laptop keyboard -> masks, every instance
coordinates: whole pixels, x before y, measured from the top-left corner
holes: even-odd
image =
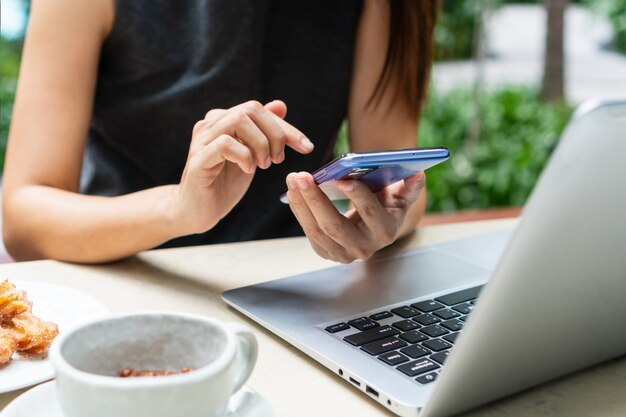
[[[330,325],[325,330],[340,337],[342,332],[351,329],[359,331],[342,338],[346,343],[358,348],[375,359],[379,360],[421,384],[427,384],[435,381],[448,355],[474,306],[474,302],[483,286],[477,286],[428,300],[425,300],[361,317]]]

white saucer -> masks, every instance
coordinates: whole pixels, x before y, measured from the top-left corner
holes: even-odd
[[[58,324],[59,332],[64,332],[85,321],[110,314],[110,310],[101,302],[90,295],[78,290],[69,287],[32,281],[10,280],[16,285],[18,289],[26,291],[28,299],[33,302],[33,313],[45,321],[51,321]],[[28,359],[15,354],[12,359],[4,368],[0,369],[0,393],[8,392],[40,383],[51,379],[55,376],[52,365],[48,359]]]
[[[0,413],[0,417],[64,417],[63,412],[57,400],[56,383],[54,380],[40,385],[26,392],[15,399]],[[249,388],[245,386],[231,397],[227,412],[224,417],[278,417],[267,400]],[[185,417],[183,416],[171,416],[174,417]]]

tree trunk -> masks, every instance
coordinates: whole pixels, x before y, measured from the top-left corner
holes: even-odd
[[[486,49],[486,30],[485,26],[490,14],[494,7],[493,0],[478,0],[474,26],[473,55],[473,60],[475,68],[475,75],[472,94],[472,115],[469,122],[466,143],[470,144],[474,144],[478,142],[480,138],[482,129],[481,122],[482,111],[481,107],[484,88],[485,71]]]
[[[545,49],[544,68],[541,97],[546,101],[562,101],[564,98],[564,86],[565,82],[564,65],[564,24],[565,10],[569,4],[569,0],[544,0],[544,4],[547,12],[547,24]]]

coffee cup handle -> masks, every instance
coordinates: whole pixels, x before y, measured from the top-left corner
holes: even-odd
[[[247,327],[238,323],[229,323],[228,327],[234,332],[238,339],[237,362],[237,374],[234,383],[233,393],[237,392],[249,378],[255,365],[258,353],[258,345],[255,337],[251,330]]]

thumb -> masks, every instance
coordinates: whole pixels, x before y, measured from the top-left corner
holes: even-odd
[[[283,101],[279,100],[275,100],[270,102],[265,105],[265,108],[273,113],[282,119],[286,116],[287,112],[287,107],[285,103]]]

